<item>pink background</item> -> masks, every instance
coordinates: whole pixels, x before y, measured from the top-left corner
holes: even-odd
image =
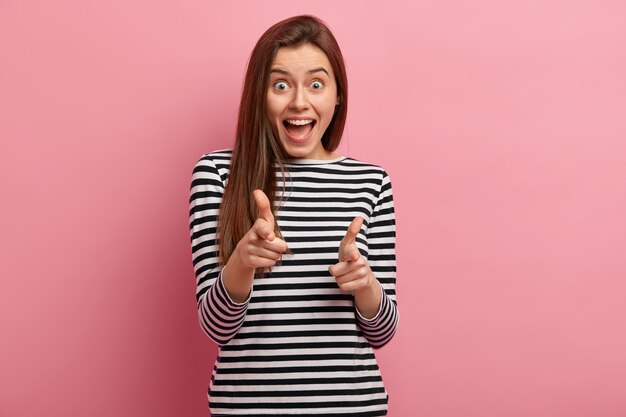
[[[294,2],[120,1],[70,0],[64,1],[4,0],[0,2],[0,240],[0,415],[10,417],[55,416],[207,416],[206,391],[216,349],[197,325],[188,228],[187,198],[192,166],[204,152],[231,146],[244,67],[254,42],[266,28],[282,18],[306,12],[321,16],[333,28],[346,56],[350,82],[350,111],[342,153],[384,166],[392,177],[397,204],[400,326],[394,341],[377,353],[390,396],[390,417],[625,416],[626,404],[626,4],[620,0],[386,1],[373,7],[357,1],[317,1],[307,8]]]

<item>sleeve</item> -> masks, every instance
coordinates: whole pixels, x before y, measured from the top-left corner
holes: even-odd
[[[382,298],[379,310],[374,318],[368,319],[363,317],[357,309],[356,313],[357,321],[365,337],[374,348],[379,348],[388,343],[396,332],[399,316],[397,305],[395,288],[396,284],[395,229],[395,216],[391,182],[387,173],[383,171],[383,176],[380,194],[369,222],[366,234],[369,248],[368,262],[372,271],[382,288]]]
[[[224,184],[214,163],[209,155],[205,155],[196,164],[193,171],[190,192],[189,206],[192,258],[196,279],[196,296],[199,321],[202,328],[209,338],[221,346],[227,343],[236,333],[243,323],[247,310],[249,299],[242,303],[236,303],[229,296],[222,282],[222,269],[219,262],[219,250],[216,233],[219,208],[224,190]]]

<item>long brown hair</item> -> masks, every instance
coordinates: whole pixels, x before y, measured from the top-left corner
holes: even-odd
[[[273,215],[275,211],[274,202],[276,195],[276,176],[275,167],[277,164],[284,175],[284,161],[288,156],[274,133],[267,114],[266,99],[270,70],[278,49],[282,47],[295,47],[305,44],[315,45],[326,54],[335,75],[339,102],[332,119],[322,138],[322,146],[329,151],[334,151],[340,143],[344,128],[347,112],[347,79],[344,61],[338,43],[326,24],[316,17],[307,14],[286,19],[275,24],[262,35],[256,44],[250,56],[244,82],[239,111],[236,137],[232,155],[229,178],[220,208],[218,223],[220,262],[225,266],[234,251],[238,242],[249,230],[258,216],[258,211],[252,193],[256,189],[262,189],[268,197]],[[281,236],[279,226],[275,224],[276,236]]]

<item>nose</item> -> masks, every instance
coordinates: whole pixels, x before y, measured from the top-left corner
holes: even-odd
[[[307,95],[306,94],[305,88],[300,86],[294,89],[293,96],[291,101],[289,105],[289,109],[297,111],[302,111],[308,109],[309,104]]]

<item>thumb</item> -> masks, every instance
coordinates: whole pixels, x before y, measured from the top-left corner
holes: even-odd
[[[257,189],[253,191],[253,195],[259,212],[259,218],[263,219],[272,225],[272,228],[274,225],[274,218],[271,211],[269,199],[266,195],[262,190]]]
[[[350,244],[354,243],[357,236],[362,226],[363,222],[363,218],[357,215],[353,220],[349,226],[347,231],[345,235],[340,244],[340,248],[343,248]]]

